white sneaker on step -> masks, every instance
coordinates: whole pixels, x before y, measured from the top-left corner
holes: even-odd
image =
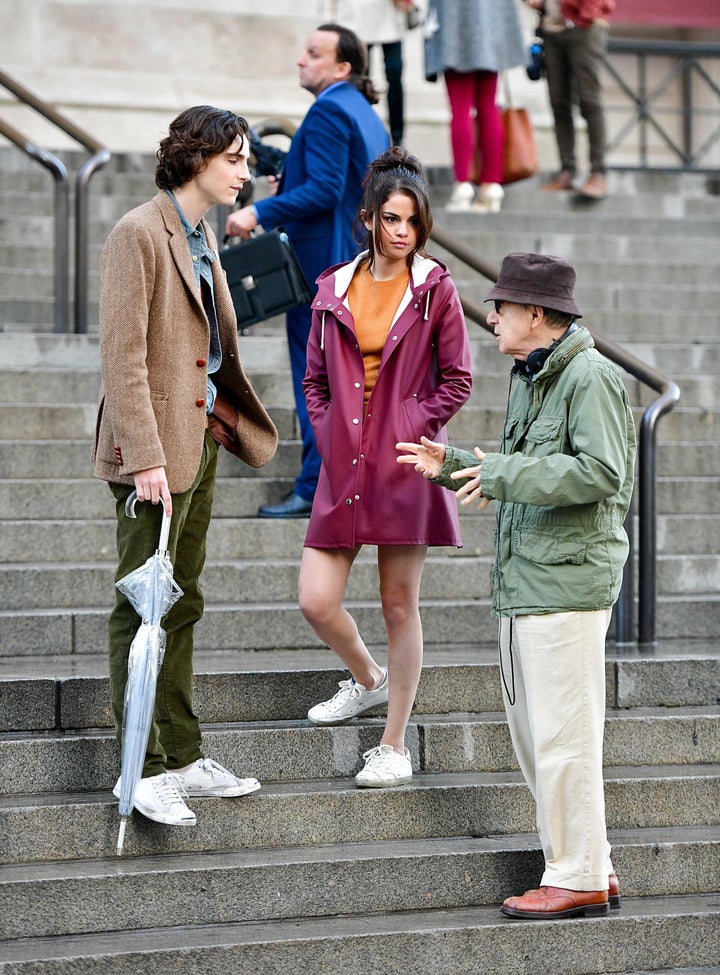
[[[505,194],[502,185],[495,183],[482,184],[479,188],[477,201],[472,205],[472,209],[477,212],[492,213],[496,213],[500,211]]]
[[[239,778],[211,759],[203,758],[183,768],[173,770],[171,774],[175,776],[186,794],[191,797],[236,797],[247,795],[260,789],[262,784],[255,778]]]
[[[383,678],[377,688],[369,689],[358,683],[352,678],[339,683],[340,690],[330,699],[312,707],[308,712],[308,719],[316,724],[329,726],[342,724],[357,716],[379,705],[387,703],[388,697],[388,675],[386,669]]]
[[[475,197],[475,188],[473,184],[469,182],[461,182],[455,184],[445,209],[449,212],[460,212],[470,210],[472,204]]]
[[[167,825],[175,825],[192,826],[196,825],[196,815],[186,805],[174,774],[164,773],[158,775],[139,779],[133,799],[134,808],[148,819]],[[113,795],[119,798],[120,792],[120,778],[113,789]]]
[[[364,753],[365,766],[355,777],[356,784],[361,787],[382,788],[402,785],[410,783],[412,779],[412,768],[409,751],[404,748],[404,754],[400,754],[390,745],[382,744]]]

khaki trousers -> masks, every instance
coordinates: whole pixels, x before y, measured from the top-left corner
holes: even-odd
[[[512,741],[525,779],[537,804],[537,826],[545,858],[545,870],[540,884],[579,890],[603,890],[608,888],[608,876],[613,870],[606,830],[603,773],[603,740],[605,713],[605,640],[611,614],[610,609],[593,612],[571,612],[500,619],[500,647],[504,679],[503,695]]]
[[[151,725],[142,775],[147,777],[187,765],[202,757],[199,722],[193,708],[193,629],[203,614],[205,601],[198,581],[205,562],[206,540],[212,509],[217,459],[217,444],[206,431],[201,464],[193,484],[188,491],[173,496],[173,509],[168,545],[174,577],[184,594],[161,621],[167,635],[164,661],[158,677],[154,718]],[[137,502],[136,509],[137,519],[127,518],[124,504],[132,488],[121,485],[109,484],[116,501],[118,563],[116,581],[144,563],[157,550],[162,518],[162,505]],[[130,647],[141,620],[125,596],[116,589],[115,605],[109,617],[109,669],[111,696],[117,739],[121,743],[124,698]]]

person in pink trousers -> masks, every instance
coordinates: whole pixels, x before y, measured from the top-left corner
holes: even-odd
[[[473,210],[496,213],[500,208],[505,194],[502,186],[504,140],[501,118],[496,103],[497,73],[525,63],[525,48],[516,0],[430,0],[425,25],[425,76],[430,81],[444,75],[451,115],[450,133],[455,183],[447,206],[450,211]]]

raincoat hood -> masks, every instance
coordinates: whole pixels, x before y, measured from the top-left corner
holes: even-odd
[[[444,278],[449,276],[449,270],[445,265],[433,258],[415,255],[410,270],[409,286],[400,303],[393,320],[393,325],[413,300],[423,301],[423,318],[427,320],[430,313],[430,297],[432,289]],[[318,290],[312,308],[334,313],[341,307],[349,309],[347,293],[354,274],[361,263],[367,259],[369,251],[365,250],[358,255],[353,262],[332,267],[323,272],[317,280]]]

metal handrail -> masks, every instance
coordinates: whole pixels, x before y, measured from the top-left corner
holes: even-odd
[[[85,334],[88,330],[88,262],[89,240],[89,181],[92,175],[110,160],[111,154],[107,148],[5,72],[0,69],[0,84],[19,99],[93,154],[81,167],[76,176],[75,215],[75,296],[74,309],[75,333]],[[39,158],[26,148],[32,143],[20,136],[20,143],[14,138],[10,139],[31,157]],[[13,127],[3,124],[3,134]],[[69,277],[69,268],[66,268],[66,282]],[[65,219],[66,227],[69,221],[67,213]],[[56,210],[56,221],[59,219]]]
[[[716,109],[701,109],[694,104],[693,78],[696,74],[703,81],[706,88],[720,100],[720,87],[700,62],[703,58],[717,61],[720,57],[720,44],[715,43],[630,39],[609,37],[605,67],[622,94],[630,100],[633,112],[629,120],[622,125],[619,131],[608,143],[606,150],[609,157],[634,127],[639,127],[639,167],[628,167],[611,164],[614,169],[634,168],[662,170],[676,168],[697,172],[715,172],[717,167],[700,165],[703,159],[720,138],[720,106]],[[679,167],[651,166],[648,157],[648,129],[652,129],[680,163]],[[637,81],[635,91],[624,75],[613,64],[612,55],[634,55],[637,60]],[[653,103],[668,90],[671,84],[679,78],[681,83],[682,103],[674,108],[653,107]],[[648,83],[647,62],[649,58],[675,58],[666,73],[649,87]],[[718,122],[707,135],[702,145],[695,146],[693,123],[702,115],[714,117]],[[660,114],[680,114],[682,121],[682,145],[678,145],[660,121]]]
[[[656,526],[657,506],[657,475],[656,468],[657,446],[656,433],[658,420],[676,405],[680,398],[680,388],[661,372],[651,367],[618,344],[590,330],[599,352],[641,382],[660,394],[644,411],[640,425],[638,451],[638,491],[639,499],[638,522],[639,547],[638,562],[638,620],[637,643],[650,646],[656,643],[657,599],[656,586],[657,538]],[[434,226],[430,236],[442,248],[491,281],[497,281],[499,266],[485,260],[471,247],[446,230]],[[633,612],[632,572],[626,572],[616,611],[616,642],[631,643]],[[492,334],[493,330],[488,324],[485,310],[476,302],[461,293],[460,298],[464,315]],[[632,517],[630,520],[628,535],[632,543]]]
[[[11,125],[0,119],[0,133],[29,156],[51,171],[54,182],[54,333],[68,332],[69,320],[69,176],[67,168],[58,157],[30,141]]]

